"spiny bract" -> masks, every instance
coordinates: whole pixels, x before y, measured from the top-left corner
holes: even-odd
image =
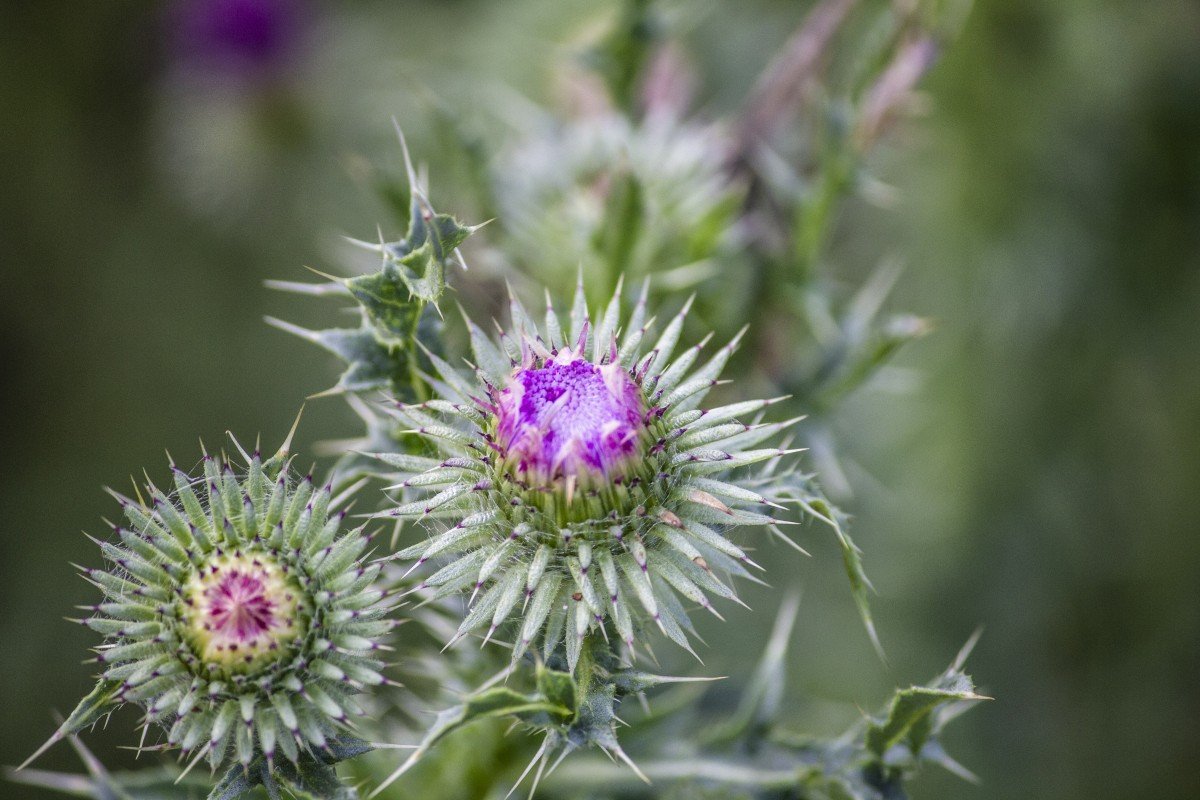
[[[311,475],[298,479],[290,472],[286,449],[264,462],[257,452],[245,456],[244,473],[226,458],[204,455],[202,475],[196,478],[173,466],[175,490],[170,496],[148,483],[149,504],[114,493],[122,506],[128,527],[113,526],[121,544],[99,542],[110,569],[84,569],[84,576],[103,591],[104,599],[82,623],[107,637],[96,658],[104,668],[99,690],[110,706],[132,701],[146,709],[144,724],[158,723],[167,729],[167,745],[216,765],[235,759],[245,766],[260,753],[270,764],[278,751],[293,763],[305,753],[323,750],[361,711],[352,697],[365,687],[384,683],[379,640],[395,624],[387,615],[395,601],[375,584],[381,566],[361,562],[369,540],[361,528],[342,533],[343,511],[329,484],[316,489]]]
[[[470,608],[454,639],[486,626],[488,639],[506,622],[514,621],[514,661],[538,641],[547,657],[562,644],[573,670],[585,636],[595,630],[608,637],[610,623],[632,654],[637,630],[649,620],[686,649],[691,626],[684,602],[713,611],[708,595],[737,599],[723,576],[748,576],[749,557],[726,536],[736,526],[765,526],[779,536],[778,520],[764,512],[788,449],[755,447],[794,423],[744,424],[776,400],[753,400],[708,410],[698,408],[737,345],[740,335],[693,370],[707,339],[672,359],[691,301],[671,319],[655,342],[647,344],[646,287],[622,328],[620,287],[593,327],[580,286],[565,330],[548,298],[544,325],[540,330],[517,300],[511,300],[512,328],[495,344],[467,319],[476,366],[473,379],[430,354],[437,376],[429,379],[439,399],[395,408],[395,416],[439,449],[436,457],[384,453],[377,456],[402,472],[396,486],[408,501],[384,514],[405,521],[421,521],[433,528],[430,539],[398,552],[397,559],[446,562],[416,587],[433,598],[471,591]]]

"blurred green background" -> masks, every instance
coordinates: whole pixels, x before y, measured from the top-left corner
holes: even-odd
[[[950,750],[983,779],[978,788],[930,770],[914,786],[919,798],[1200,798],[1200,514],[1200,6],[1187,1],[979,0],[961,36],[926,81],[927,115],[906,122],[877,157],[877,170],[902,193],[892,211],[848,207],[839,235],[906,256],[895,305],[933,318],[937,332],[901,354],[915,387],[901,398],[862,391],[843,409],[839,425],[855,495],[855,531],[878,591],[874,609],[892,663],[885,668],[871,655],[823,532],[805,529],[814,559],[776,558],[769,580],[806,590],[791,668],[796,718],[828,731],[882,700],[888,687],[932,676],[978,624],[986,629],[970,669],[993,702],[969,714],[947,736]],[[400,118],[415,152],[430,165],[435,203],[451,211],[464,178],[430,120],[430,95],[469,121],[478,92],[515,90],[540,102],[552,95],[553,75],[605,4],[578,1],[281,3],[298,11],[283,40],[255,39],[252,65],[198,63],[195,41],[158,2],[6,3],[0,9],[0,232],[4,530],[0,531],[0,764],[19,763],[52,729],[49,709],[67,710],[89,686],[90,666],[79,662],[94,637],[61,619],[94,594],[67,563],[99,560],[80,530],[100,532],[113,507],[99,487],[127,487],[130,474],[165,474],[164,446],[186,465],[227,430],[278,442],[305,396],[331,383],[335,364],[261,322],[261,314],[303,315],[310,305],[263,288],[264,278],[304,279],[300,264],[336,271],[336,235],[370,237],[388,215],[363,184],[364,162],[395,171],[400,160],[389,119]],[[729,108],[808,4],[755,1],[699,4],[685,38],[704,76],[721,81],[704,99]],[[738,655],[761,647],[779,593],[755,590],[747,598],[759,611],[704,630],[709,674],[746,670]],[[355,423],[337,400],[309,402],[301,442],[355,433]],[[88,738],[107,763],[129,763],[130,718],[115,720],[112,735]],[[65,746],[44,757],[46,768],[76,768]],[[46,796],[5,784],[3,798]]]

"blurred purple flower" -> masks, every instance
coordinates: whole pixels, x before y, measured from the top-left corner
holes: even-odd
[[[256,81],[276,78],[286,71],[303,43],[307,27],[308,7],[304,0],[177,0],[168,15],[169,41],[172,57],[179,67],[191,76],[216,78],[221,81]]]

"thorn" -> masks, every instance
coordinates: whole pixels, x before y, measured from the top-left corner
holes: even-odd
[[[227,436],[231,441],[242,457],[248,464],[251,462],[251,457],[241,445],[231,431],[227,429],[225,432]]]
[[[139,758],[145,747],[145,741],[148,731],[148,725],[144,724],[142,728],[141,736],[137,748],[135,755],[135,759]]]
[[[64,734],[60,728],[41,746],[29,757],[17,767],[15,771],[20,772],[44,753],[52,746],[64,738]]]
[[[416,171],[415,172],[405,138],[397,118],[393,117],[393,124],[401,146],[404,164],[411,191],[415,193],[418,191]]]
[[[618,758],[628,766],[645,784],[650,785],[651,781],[623,750],[619,744],[614,743],[612,750]]]
[[[540,763],[538,770],[534,777],[528,797],[528,800],[532,800],[536,792],[538,786],[544,774],[548,759],[543,758]]]
[[[211,743],[207,743],[198,751],[196,756],[180,774],[173,783],[178,785],[184,778],[208,752],[211,748]]]
[[[770,524],[767,529],[776,537],[781,540],[794,549],[803,555],[811,557],[810,553],[787,536],[778,528],[776,524]]]
[[[508,800],[520,785],[536,763],[544,757],[551,736],[547,734],[538,750],[505,796],[504,800]]]
[[[290,449],[292,445],[293,439],[301,419],[305,407],[302,404],[284,441],[277,452],[276,457],[280,458],[284,458],[290,453]]]
[[[970,655],[981,637],[984,629],[981,624],[972,634],[956,656],[953,662],[953,669],[961,671],[967,659]]]

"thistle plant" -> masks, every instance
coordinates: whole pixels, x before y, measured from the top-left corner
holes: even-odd
[[[797,602],[785,600],[759,668],[742,687],[736,712],[717,722],[696,675],[662,675],[653,648],[663,637],[695,655],[697,609],[721,618],[741,581],[759,581],[755,550],[772,538],[804,553],[782,526],[815,521],[833,531],[866,633],[882,654],[868,605],[869,584],[843,512],[826,498],[821,485],[841,481],[825,461],[811,474],[794,440],[822,447],[828,429],[798,424],[808,411],[824,412],[873,375],[897,348],[924,330],[913,317],[878,318],[896,271],[883,270],[838,313],[828,279],[818,274],[835,206],[861,180],[856,167],[926,64],[925,4],[865,4],[879,21],[863,67],[844,79],[856,124],[823,147],[775,134],[802,103],[793,87],[807,81],[857,3],[823,0],[760,80],[742,117],[708,122],[687,115],[685,95],[646,73],[669,65],[652,2],[629,0],[613,34],[590,55],[610,94],[598,118],[541,124],[495,163],[497,234],[479,243],[481,262],[510,278],[506,325],[486,334],[478,308],[444,320],[445,291],[457,284],[465,306],[502,285],[488,269],[468,275],[461,248],[479,228],[437,211],[401,137],[404,179],[386,190],[402,232],[352,244],[378,259],[374,268],[319,283],[273,282],[275,288],[345,302],[358,324],[315,330],[269,317],[268,322],[339,357],[342,376],[322,394],[343,396],[366,425],[362,436],[331,443],[337,461],[323,485],[294,473],[288,444],[267,459],[232,442],[238,458],[207,454],[195,476],[175,467],[171,492],[147,483],[132,499],[117,494],[125,519],[100,546],[108,565],[83,573],[103,594],[81,622],[105,638],[96,650],[99,683],[43,747],[68,738],[83,755],[92,777],[20,773],[30,783],[124,799],[183,798],[197,785],[213,800],[234,800],[261,785],[269,796],[353,800],[358,781],[396,796],[494,796],[526,778],[548,797],[629,798],[671,796],[894,799],[924,761],[961,772],[938,738],[953,716],[980,700],[960,658],[931,683],[898,690],[887,708],[827,742],[793,733],[781,717],[786,655]],[[125,703],[142,708],[143,749],[178,752],[187,768],[165,767],[147,781],[102,770],[75,735]],[[402,601],[418,633],[401,648],[416,680],[400,688],[387,677],[386,643]],[[400,766],[377,755],[338,773],[334,765],[373,749],[412,748]],[[386,522],[395,535],[372,560],[368,528]],[[733,331],[751,303],[766,325]],[[555,302],[573,270],[577,276],[569,309]],[[210,780],[188,770],[205,761],[222,776]],[[804,152],[801,177],[780,162]],[[814,331],[810,349],[795,334],[803,321]],[[664,715],[648,704],[673,691]],[[545,295],[534,314],[518,298]]]
[[[435,457],[384,453],[378,457],[400,470],[397,486],[409,499],[382,515],[432,526],[429,538],[398,552],[396,558],[441,564],[416,587],[434,598],[469,591],[473,602],[454,639],[486,627],[485,641],[508,623],[514,623],[513,662],[536,642],[547,658],[563,644],[569,670],[574,670],[586,636],[613,633],[633,655],[642,624],[648,621],[685,649],[692,626],[684,604],[695,604],[717,615],[709,596],[737,600],[724,575],[745,575],[756,566],[728,534],[738,526],[759,526],[781,537],[780,520],[766,514],[776,469],[791,450],[763,446],[795,421],[760,423],[757,417],[776,400],[750,400],[709,409],[699,408],[741,338],[737,337],[698,365],[706,341],[676,352],[689,304],[672,317],[657,338],[649,338],[645,288],[624,322],[620,286],[593,326],[581,283],[565,324],[548,301],[540,328],[515,298],[511,302],[512,327],[494,342],[468,319],[476,370],[469,377],[435,356],[437,400],[399,406],[393,414],[438,451]]]
[[[279,759],[293,767],[331,756],[362,711],[355,695],[385,683],[382,640],[395,623],[389,616],[397,600],[377,584],[381,566],[362,561],[370,540],[361,527],[345,531],[345,496],[334,497],[332,484],[316,485],[311,474],[299,477],[292,472],[286,445],[270,459],[247,453],[234,441],[245,464],[223,456],[204,455],[201,471],[193,477],[173,464],[174,490],[169,494],[149,482],[134,500],[114,492],[126,522],[112,527],[117,542],[97,541],[108,566],[83,569],[83,576],[101,591],[102,599],[80,623],[104,636],[95,657],[102,670],[96,687],[45,745],[84,729],[116,707],[130,702],[143,708],[142,729],[157,727],[166,734],[161,748],[177,749],[194,764],[203,759],[215,768],[231,763],[243,773],[257,760],[268,775]]]

